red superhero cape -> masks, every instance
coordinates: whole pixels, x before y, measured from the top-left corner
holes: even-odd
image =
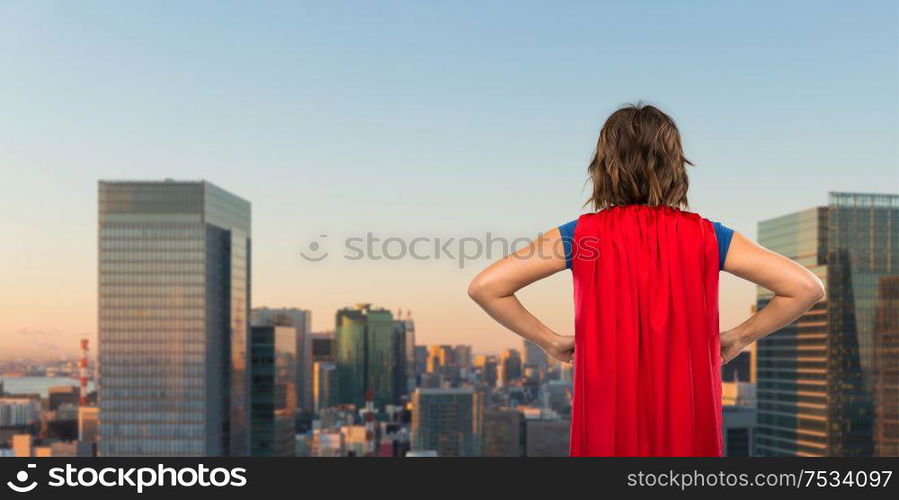
[[[570,456],[722,456],[721,393],[718,315],[718,244],[711,222],[695,214],[674,208],[627,205],[579,217],[572,244],[572,264],[575,310],[575,347],[574,386],[570,444]]]

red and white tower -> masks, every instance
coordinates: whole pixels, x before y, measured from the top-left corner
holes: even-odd
[[[87,406],[88,402],[88,339],[81,339],[81,357],[79,363],[80,389],[80,395],[79,406]]]

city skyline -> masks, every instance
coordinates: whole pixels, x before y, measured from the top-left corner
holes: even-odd
[[[0,40],[15,49],[0,54],[0,103],[14,119],[0,121],[6,215],[0,227],[10,237],[0,253],[6,265],[0,298],[9,310],[0,317],[0,351],[5,356],[64,353],[76,357],[79,338],[97,339],[96,184],[97,179],[206,179],[255,203],[253,306],[302,308],[312,311],[312,331],[332,330],[335,311],[361,301],[413,312],[421,344],[473,344],[476,352],[498,353],[519,343],[517,337],[490,322],[465,295],[466,284],[487,259],[460,269],[450,261],[304,261],[299,254],[316,240],[338,247],[341,239],[374,231],[385,236],[460,237],[487,233],[529,237],[575,218],[582,210],[586,164],[602,120],[621,103],[644,99],[670,113],[680,126],[691,167],[691,206],[695,211],[755,238],[757,221],[826,204],[827,191],[898,192],[899,76],[895,58],[899,20],[890,2],[869,4],[863,9],[835,2],[642,4],[572,3],[562,9],[548,4],[498,2],[480,6],[444,6],[420,4],[298,6],[273,2],[266,11],[249,4],[224,6],[198,2],[187,5],[60,4],[14,1],[0,5],[0,17],[8,22]],[[562,273],[522,295],[525,304],[561,334],[573,332],[570,277]],[[747,317],[756,297],[753,285],[722,274],[722,329]],[[640,36],[634,36],[633,19],[640,19]]]
[[[574,366],[550,358],[528,340],[495,356],[474,355],[470,345],[423,345],[416,342],[414,319],[365,302],[337,311],[332,335],[308,333],[309,311],[298,309],[249,309],[251,203],[208,182],[100,181],[99,186],[99,267],[101,330],[94,392],[88,386],[88,343],[83,344],[79,387],[48,376],[39,391],[7,390],[0,380],[0,425],[6,433],[0,456],[481,456],[566,456],[572,410]],[[892,456],[897,444],[895,400],[897,263],[899,258],[899,195],[830,192],[827,204],[759,222],[761,242],[807,267],[825,282],[828,295],[796,321],[763,339],[721,373],[743,371],[721,383],[724,456]],[[757,308],[765,307],[772,294],[759,286]],[[75,373],[73,364],[54,367],[54,374]]]
[[[291,305],[271,306],[267,304],[259,305],[253,304],[251,308],[252,316],[262,313],[268,314],[264,319],[259,319],[258,325],[271,324],[274,315],[292,311],[302,314],[303,318],[299,327],[299,339],[315,333],[333,333],[338,329],[333,322],[322,326],[320,330],[311,330],[312,311],[303,309],[302,305]],[[35,359],[70,359],[78,356],[81,339],[86,337],[91,342],[96,342],[98,337],[83,333],[75,336],[79,345],[63,347],[58,345],[49,345],[50,339],[42,338],[43,344],[38,346],[34,352],[18,352],[14,349],[3,352],[0,359],[30,358]],[[510,332],[507,332],[511,338],[509,342],[494,350],[477,348],[475,343],[470,343],[474,348],[474,354],[499,355],[520,343],[521,339]],[[422,344],[430,346],[445,345],[463,345],[467,343],[450,338],[443,341],[429,341]],[[721,316],[722,330],[735,325],[741,321],[728,316],[722,311]],[[356,302],[354,306],[350,302],[345,302],[328,315],[331,318],[342,311],[368,302]],[[721,276],[722,288],[737,279],[722,272]],[[867,193],[853,193],[864,196],[897,196],[899,193]],[[827,204],[822,204],[798,210],[796,212],[815,210]],[[746,304],[748,312],[743,316],[748,316],[751,307],[755,306],[755,298]],[[404,310],[402,305],[395,308],[384,308],[389,312]],[[298,352],[305,353],[305,339],[298,347]],[[125,183],[137,181],[122,181],[100,181]],[[186,181],[210,184],[207,180],[201,181]],[[831,190],[827,195],[831,197],[837,192]],[[762,224],[770,221],[761,220],[756,222]],[[167,179],[159,182],[170,182],[174,179]],[[411,310],[405,309],[407,315],[411,315]],[[305,395],[304,400],[311,396]],[[303,354],[304,358],[309,355]],[[290,322],[283,324],[294,324]]]

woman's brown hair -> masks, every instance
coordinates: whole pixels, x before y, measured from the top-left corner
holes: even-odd
[[[636,204],[687,208],[688,178],[685,165],[693,165],[684,155],[679,132],[672,118],[654,106],[638,103],[625,106],[611,114],[601,129],[594,158],[587,169],[593,183],[593,194],[586,204],[592,204],[595,211],[614,206]]]

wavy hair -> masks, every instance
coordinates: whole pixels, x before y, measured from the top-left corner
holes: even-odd
[[[626,105],[610,115],[601,129],[594,157],[588,167],[588,173],[593,185],[592,197],[584,204],[591,204],[595,211],[614,206],[635,204],[687,208],[688,178],[685,165],[693,165],[684,155],[679,132],[673,119],[656,107],[639,103]]]

